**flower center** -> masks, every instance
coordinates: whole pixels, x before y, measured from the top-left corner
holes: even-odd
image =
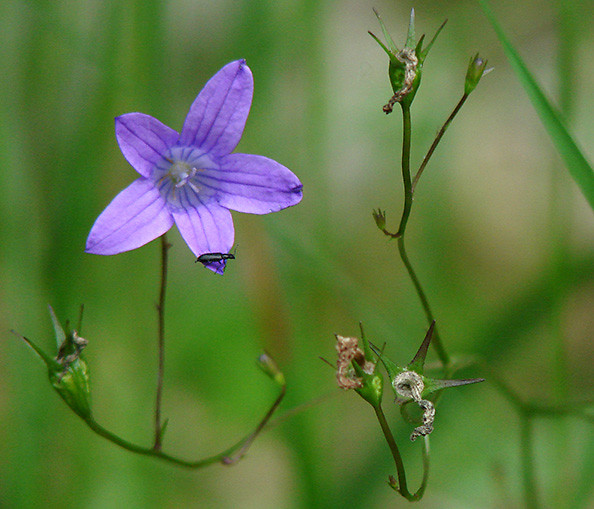
[[[172,184],[177,188],[181,188],[187,184],[190,187],[197,193],[199,192],[199,188],[190,180],[195,176],[198,171],[198,169],[183,161],[173,161],[165,177],[169,177]]]
[[[169,206],[174,209],[183,208],[205,203],[212,200],[214,192],[208,184],[207,178],[208,170],[216,168],[216,164],[210,159],[209,155],[193,147],[175,146],[166,152],[155,166],[152,178],[155,185]]]

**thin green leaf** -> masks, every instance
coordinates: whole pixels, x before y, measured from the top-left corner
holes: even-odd
[[[594,210],[594,171],[574,141],[564,124],[559,114],[548,100],[529,71],[521,58],[503,31],[493,14],[486,0],[479,0],[480,5],[493,27],[515,72],[528,95],[544,126],[551,137],[553,142],[572,177],[581,190],[590,205]]]

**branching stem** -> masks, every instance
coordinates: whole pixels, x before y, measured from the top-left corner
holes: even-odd
[[[218,454],[194,461],[185,460],[163,452],[152,447],[143,447],[123,439],[103,427],[91,416],[84,418],[85,423],[98,435],[106,439],[124,449],[137,454],[154,457],[176,465],[192,469],[198,469],[216,463],[221,463],[227,465],[233,464],[243,457],[255,439],[265,427],[274,412],[278,407],[284,397],[287,387],[283,384],[279,395],[274,402],[271,407],[257,426],[255,430],[227,449]],[[232,455],[239,450],[239,454],[232,458]]]
[[[439,131],[418,170],[412,182],[412,193],[413,193],[422,174],[428,162],[449,126],[469,96],[468,94],[464,94],[452,112]]]

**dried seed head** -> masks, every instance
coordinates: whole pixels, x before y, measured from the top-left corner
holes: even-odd
[[[434,405],[431,401],[422,399],[421,395],[424,388],[424,383],[422,377],[417,373],[413,371],[404,371],[395,377],[393,381],[393,386],[398,394],[407,399],[413,399],[423,410],[423,424],[415,429],[410,437],[411,441],[415,441],[417,437],[429,435],[433,430],[433,425],[435,414],[435,409]]]
[[[424,383],[420,375],[413,371],[404,371],[395,377],[393,381],[393,386],[398,394],[407,399],[412,399],[418,402],[421,400],[421,394],[424,388]]]

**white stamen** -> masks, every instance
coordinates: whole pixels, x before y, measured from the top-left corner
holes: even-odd
[[[195,193],[199,193],[200,191],[199,189],[193,182],[189,181],[187,183],[190,187]]]
[[[176,178],[179,179],[175,185],[176,189],[177,188],[181,187],[187,183],[191,183],[188,181],[195,176],[198,170],[194,167],[188,172],[186,171],[181,172],[177,175],[171,175],[171,178],[175,180]]]

